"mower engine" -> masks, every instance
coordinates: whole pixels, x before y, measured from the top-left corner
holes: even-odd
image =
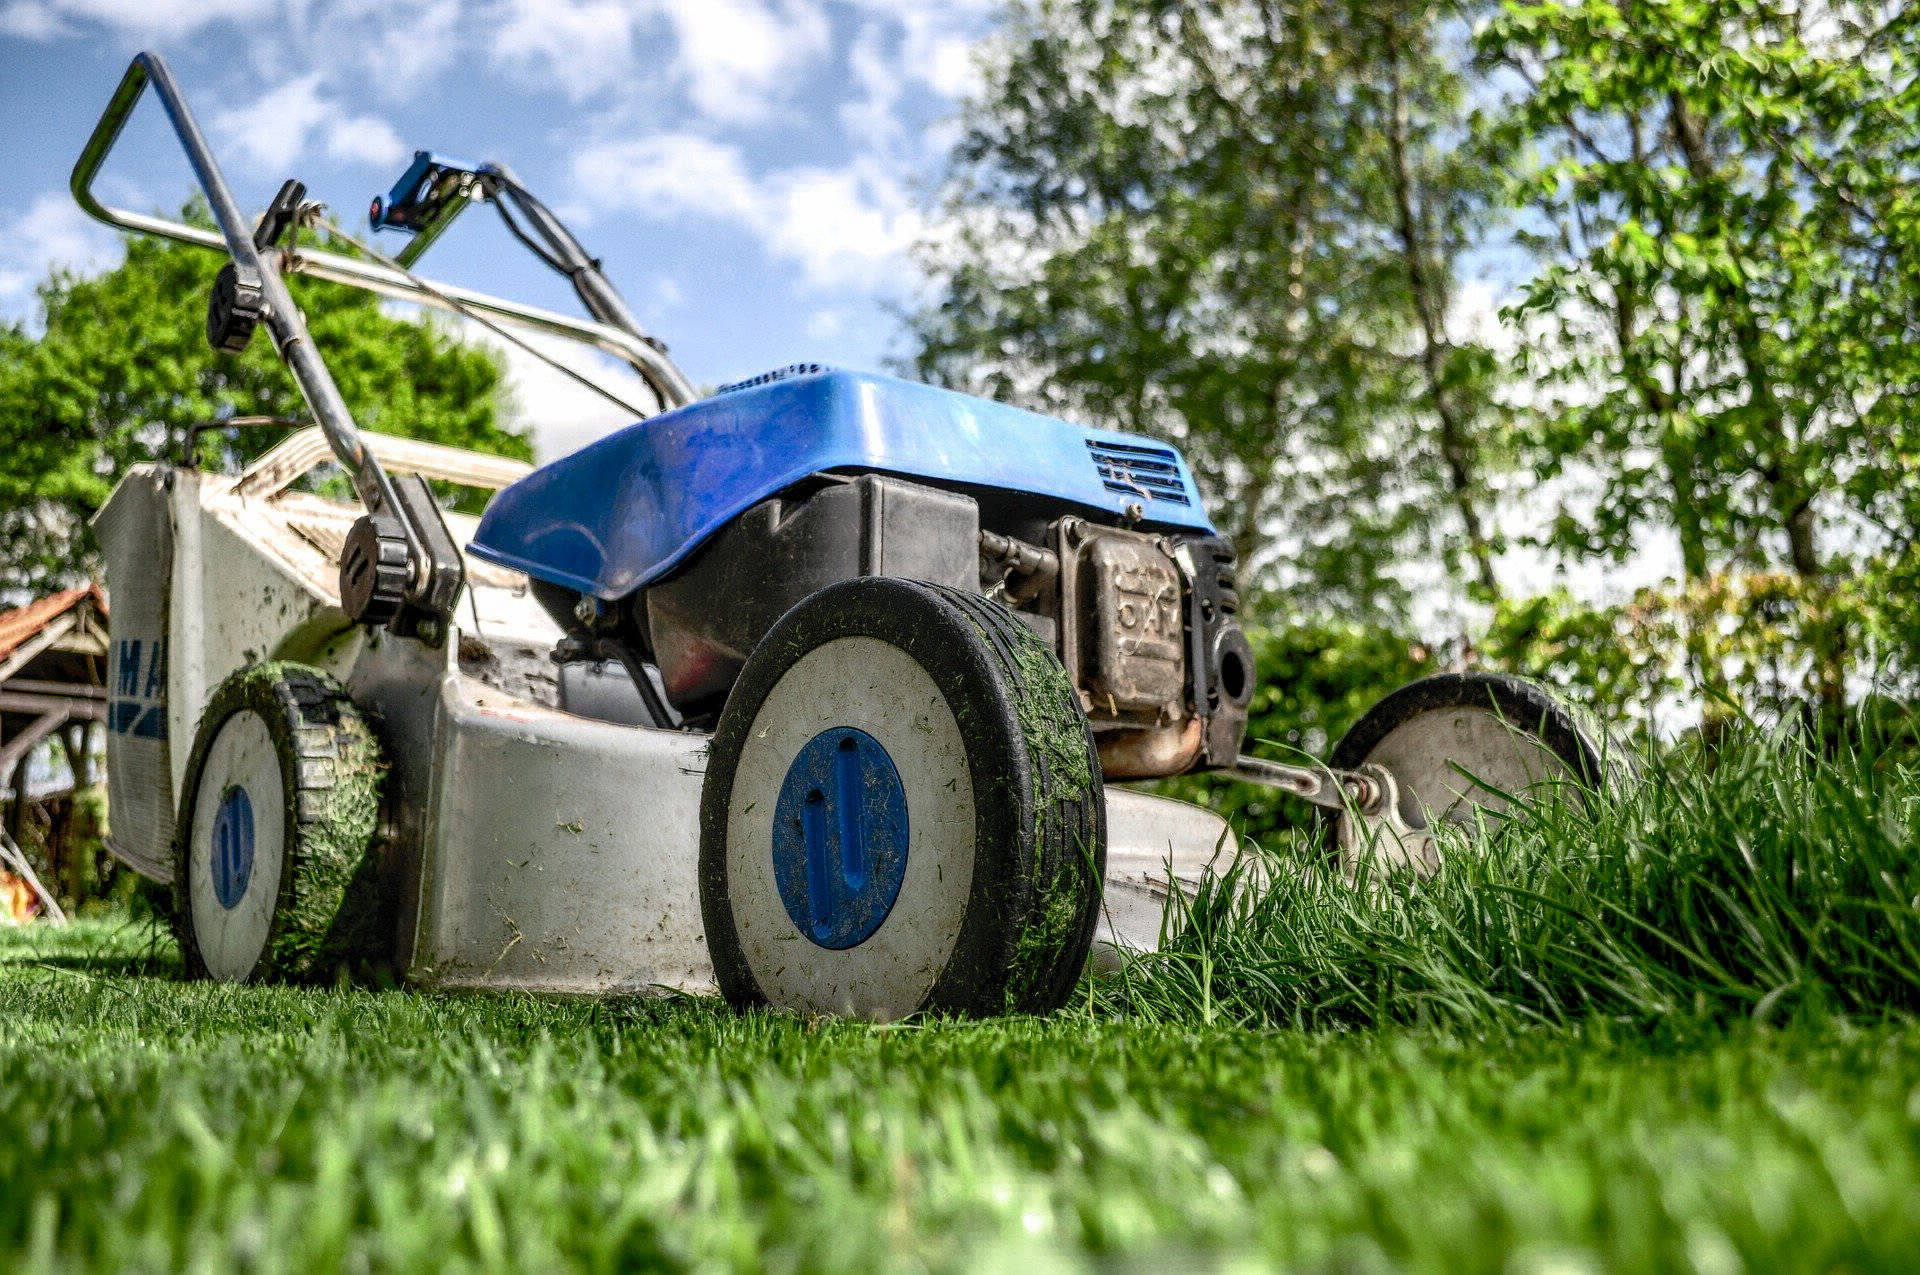
[[[623,634],[657,664],[667,696],[684,718],[716,716],[745,658],[784,611],[829,582],[869,575],[903,576],[973,588],[1008,606],[1053,647],[1072,679],[1099,742],[1103,773],[1116,778],[1167,776],[1205,765],[1231,766],[1239,753],[1252,686],[1252,655],[1237,622],[1233,548],[1219,537],[1140,532],[1036,508],[1026,520],[982,528],[979,502],[968,496],[885,475],[867,474],[803,488],[754,507],[679,573],[638,595]]]
[[[474,553],[528,572],[546,608],[570,634],[562,683],[573,711],[627,701],[618,718],[654,726],[710,726],[759,640],[785,612],[826,585],[869,575],[916,579],[980,593],[1012,609],[1062,660],[1096,736],[1103,772],[1110,778],[1160,777],[1236,762],[1254,682],[1252,652],[1238,625],[1233,548],[1207,525],[1192,478],[1175,450],[906,381],[803,365],[753,380],[639,425],[546,468],[496,499],[473,544]],[[654,482],[696,454],[707,471],[696,484]]]

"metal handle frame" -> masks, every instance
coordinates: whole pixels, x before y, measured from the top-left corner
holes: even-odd
[[[73,171],[70,189],[81,208],[98,221],[127,231],[164,238],[239,257],[208,176],[227,192],[205,143],[162,58],[154,52],[137,54]],[[279,254],[280,269],[458,313],[476,313],[576,341],[616,356],[637,371],[659,397],[663,410],[690,402],[697,396],[683,374],[664,353],[638,335],[607,323],[577,317],[432,280],[420,280],[392,267],[323,250],[295,249]],[[213,207],[220,234],[176,221],[104,205],[92,194],[92,182],[148,81],[154,84]],[[224,203],[238,225],[238,212],[229,193]]]
[[[101,222],[221,251],[258,280],[265,306],[264,318],[278,353],[292,373],[314,417],[369,511],[393,517],[403,529],[415,572],[427,562],[425,539],[398,498],[391,479],[367,447],[330,373],[313,346],[300,313],[287,290],[279,268],[285,254],[276,248],[260,250],[191,112],[162,57],[149,51],[136,54],[73,169],[70,189],[83,210]],[[220,235],[184,225],[109,209],[98,202],[90,186],[149,83],[155,89],[209,204]]]

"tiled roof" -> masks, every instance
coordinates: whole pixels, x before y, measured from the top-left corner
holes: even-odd
[[[97,584],[90,584],[52,594],[17,609],[0,613],[0,661],[47,626],[90,598],[103,615],[107,609],[105,596]]]

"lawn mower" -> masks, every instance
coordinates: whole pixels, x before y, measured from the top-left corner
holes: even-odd
[[[1400,690],[1370,711],[1321,766],[1241,756],[1256,669],[1238,614],[1234,550],[1213,529],[1186,461],[1171,445],[893,378],[800,363],[699,396],[573,236],[507,169],[423,152],[369,216],[374,229],[412,236],[397,259],[317,248],[296,235],[323,214],[291,180],[256,222],[245,221],[163,60],[136,56],[73,171],[75,199],[102,222],[219,251],[205,327],[215,349],[236,352],[264,324],[314,419],[237,473],[216,475],[186,458],[129,472],[95,521],[113,592],[109,761],[114,853],[171,888],[188,972],[221,981],[314,976],[355,961],[383,962],[413,984],[603,994],[662,988],[722,992],[736,1004],[874,1017],[1045,1011],[1063,1003],[1090,960],[1165,942],[1166,901],[1235,846],[1214,813],[1119,784],[1202,771],[1286,789],[1326,809],[1328,870],[1372,863],[1434,871],[1439,823],[1499,811],[1538,783],[1591,780],[1601,759],[1567,712],[1527,682],[1488,676],[1436,677]],[[624,359],[652,395],[638,422],[542,468],[358,429],[284,284],[291,272],[580,341]],[[570,280],[591,318],[576,318],[420,278],[411,266],[466,206],[492,203],[517,239]],[[188,154],[217,231],[102,206],[94,177],[149,84]],[[434,481],[496,491],[478,519],[445,510]],[[358,500],[326,499],[301,480],[331,462]]]

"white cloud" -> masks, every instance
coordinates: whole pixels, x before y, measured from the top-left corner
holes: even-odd
[[[762,195],[750,174],[743,154],[737,146],[686,133],[659,133],[636,140],[589,145],[574,157],[573,175],[589,199],[598,204],[663,215],[690,212],[753,224],[759,220]]]
[[[396,163],[409,152],[391,126],[377,117],[350,113],[341,103],[322,94],[323,75],[317,72],[290,79],[249,105],[216,112],[212,127],[249,162],[271,172],[285,175],[316,141],[335,160],[385,167]]]
[[[1001,0],[853,0],[853,7],[868,14],[872,23],[895,28],[900,33],[896,66],[903,82],[922,84],[945,98],[956,99],[973,90],[980,76],[974,64],[974,50],[1001,6]]]
[[[885,286],[896,277],[902,256],[923,231],[923,217],[905,186],[876,163],[861,161],[846,169],[807,168],[774,174],[768,181],[768,208],[760,227],[775,255],[799,262],[810,282],[819,285]]]
[[[815,0],[500,0],[489,50],[496,63],[577,102],[626,88],[637,91],[666,75],[677,85],[700,117],[725,124],[760,120],[791,91],[801,76],[829,51],[832,32],[825,13]],[[671,55],[663,57],[657,51],[670,42]]]
[[[347,63],[363,69],[377,94],[391,100],[403,100],[454,63],[462,53],[460,0],[330,0],[314,15],[317,23],[307,42],[323,51],[329,64]]]
[[[656,315],[678,310],[684,302],[685,294],[680,285],[670,277],[662,276],[655,280],[651,290],[652,303],[651,310]]]
[[[810,339],[820,341],[829,341],[839,336],[846,328],[847,316],[845,311],[837,308],[824,308],[813,311],[806,317],[805,332]]]
[[[980,85],[981,75],[975,60],[976,49],[997,6],[994,0],[964,0],[958,3],[934,3],[918,7],[882,5],[883,11],[890,9],[904,29],[902,66],[910,75],[943,97],[957,100],[971,93]]]
[[[666,133],[632,141],[590,145],[575,158],[574,177],[585,192],[601,205],[660,221],[690,215],[725,220],[756,234],[775,257],[798,263],[809,283],[819,286],[877,286],[890,280],[902,254],[923,230],[923,218],[905,186],[880,163],[860,159],[843,168],[797,167],[755,178],[738,146],[686,133]]]
[[[707,118],[720,121],[749,121],[762,117],[805,69],[829,50],[831,31],[824,11],[809,0],[660,0],[659,7],[678,40],[677,70],[696,109]]]
[[[634,41],[637,17],[632,5],[621,0],[505,0],[497,15],[490,50],[495,62],[536,82],[557,89],[576,102],[627,81],[635,72]]]
[[[0,33],[34,39],[48,39],[74,33],[76,28],[95,24],[138,36],[169,39],[182,37],[208,24],[223,21],[239,22],[257,19],[271,8],[271,0],[17,0],[0,10]]]
[[[358,162],[379,167],[390,167],[408,155],[409,151],[396,132],[386,121],[370,116],[347,116],[330,121],[324,129],[326,149],[331,158],[346,162]]]
[[[904,78],[897,60],[889,54],[887,25],[878,21],[869,21],[861,27],[849,48],[848,63],[852,81],[860,90],[859,95],[841,107],[840,118],[847,133],[873,151],[889,150],[897,141],[901,132],[898,109],[904,86]]]
[[[20,313],[32,291],[54,265],[88,273],[107,267],[119,258],[119,246],[111,231],[87,217],[65,192],[47,192],[36,197],[23,214],[0,222],[0,313]]]
[[[22,1],[0,9],[0,35],[11,36],[31,40],[50,40],[66,33],[68,29],[57,12],[48,5]]]

